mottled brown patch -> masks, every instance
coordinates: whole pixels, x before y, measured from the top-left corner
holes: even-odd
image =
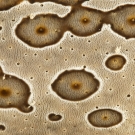
[[[126,60],[123,56],[119,55],[114,55],[110,57],[106,60],[105,64],[106,66],[106,67],[112,70],[118,70],[122,69],[126,62]]]

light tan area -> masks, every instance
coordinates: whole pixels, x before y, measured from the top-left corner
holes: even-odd
[[[104,24],[100,32],[86,37],[80,37],[75,35],[68,31],[64,33],[64,35],[60,41],[54,45],[41,48],[34,48],[21,41],[15,34],[15,29],[22,19],[30,15],[31,15],[31,20],[35,15],[52,13],[62,17],[66,16],[70,12],[71,6],[64,6],[50,2],[30,4],[29,2],[22,2],[22,3],[14,7],[7,11],[0,11],[0,65],[5,73],[18,77],[25,81],[31,89],[31,95],[28,101],[29,104],[35,108],[31,113],[23,113],[15,108],[0,108],[0,135],[134,135],[135,131],[134,126],[135,126],[134,107],[135,100],[134,96],[135,92],[135,75],[134,71],[135,67],[135,57],[134,53],[135,49],[135,38],[126,39],[113,31],[109,24]],[[100,83],[99,89],[91,96],[83,100],[74,102],[62,99],[52,90],[51,85],[57,78],[62,73],[66,70],[81,70],[85,67],[85,71],[92,73]],[[118,124],[107,128],[95,127],[88,121],[88,114],[99,109],[108,109],[108,108],[121,113],[123,117],[122,121]],[[103,0],[99,2],[99,0],[93,0],[83,3],[90,7],[94,7],[99,10],[106,11],[112,10],[118,6],[134,2],[126,0],[112,1]],[[122,55],[126,59],[126,63],[121,70],[116,71],[112,71],[107,68],[105,64],[107,59],[113,55]],[[49,114],[55,114],[55,120],[57,115],[62,117],[59,121],[50,121],[48,117]]]

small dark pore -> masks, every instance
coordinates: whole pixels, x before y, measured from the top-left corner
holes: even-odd
[[[45,27],[40,27],[36,29],[36,32],[39,34],[45,34],[47,31]]]
[[[11,90],[10,89],[0,88],[0,96],[3,97],[9,97],[11,94]]]
[[[108,118],[109,117],[105,116],[104,115],[103,120],[107,120]]]
[[[58,121],[63,117],[61,115],[57,115],[53,113],[52,113],[48,115],[49,120],[54,121]]]
[[[5,130],[5,126],[4,125],[0,125],[0,130]]]

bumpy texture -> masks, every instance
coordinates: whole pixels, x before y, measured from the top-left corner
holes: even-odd
[[[16,31],[16,35],[21,39],[28,44],[33,47],[44,47],[44,46],[56,43],[61,39],[64,32],[63,28],[62,30],[63,25],[62,24],[62,20],[56,15],[51,14],[49,15],[39,15],[37,16],[33,19],[27,18],[23,19],[19,26],[17,27]]]
[[[77,3],[78,4],[65,3],[49,1],[31,3],[27,0],[16,5],[11,8],[0,11],[0,67],[2,67],[0,86],[0,135],[85,135],[134,135],[134,123],[135,119],[134,115],[135,91],[135,81],[134,69],[135,59],[134,50],[135,46],[134,31],[134,25],[131,25],[131,22],[134,23],[134,0],[115,0],[111,1],[105,0],[90,0],[83,3],[84,7]],[[83,100],[65,99],[58,95],[56,91],[53,89],[52,84],[66,71],[82,71],[82,69],[87,73],[93,75],[94,80],[98,80],[100,84],[97,91]],[[47,28],[45,24],[53,31],[55,31],[55,22],[63,34],[59,40],[46,45],[46,41],[41,44],[41,40],[47,40],[51,43],[55,38],[51,35],[46,39],[45,33]],[[26,40],[31,40],[31,42],[27,42],[17,36],[17,30],[24,20],[25,24],[20,30]],[[77,81],[69,86],[76,91],[84,86]],[[80,79],[83,78],[83,84],[91,89],[87,79],[79,76],[77,77],[72,76],[70,80],[76,79]],[[123,27],[124,34],[118,32],[121,30],[119,26],[123,21],[125,25],[125,28]],[[44,27],[36,24],[38,19],[45,22]],[[69,85],[65,86],[66,81],[61,91],[64,95]],[[82,18],[87,27],[84,27],[78,18]],[[99,23],[98,31],[91,32]],[[25,111],[31,107],[34,108],[30,111]],[[128,26],[126,21],[130,19],[130,23]],[[49,16],[55,16],[52,20]],[[36,26],[32,28],[30,24],[35,25]],[[125,13],[129,13],[127,18]],[[23,84],[27,84],[26,89]],[[111,56],[120,56],[115,58]],[[92,119],[87,116],[93,116]],[[114,19],[113,15],[117,15]],[[104,117],[102,121],[102,113]],[[40,18],[45,17],[43,20]],[[110,67],[108,68],[108,63]]]

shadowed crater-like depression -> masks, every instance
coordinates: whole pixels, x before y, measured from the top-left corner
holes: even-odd
[[[124,56],[120,55],[113,55],[111,56],[107,59],[105,63],[106,67],[110,69],[111,70],[117,71],[118,70],[122,69],[126,62],[126,60]]]
[[[0,125],[0,131],[4,131],[6,129],[4,125]]]
[[[17,26],[15,31],[17,36],[18,37],[24,42],[28,44],[30,46],[39,48],[42,47],[54,44],[58,42],[62,37],[64,33],[65,29],[65,28],[61,27],[63,26],[63,22],[61,18],[56,15],[52,14],[48,14],[46,15],[38,15],[32,19],[29,17],[22,19],[21,23]]]
[[[62,116],[57,114],[51,113],[48,115],[49,120],[52,121],[58,121],[62,119]]]
[[[80,6],[81,7],[73,7],[71,12],[69,13],[65,19],[65,23],[68,28],[68,30],[69,30],[76,35],[81,36],[88,36],[100,31],[102,27],[103,21],[103,14],[102,12],[95,9],[86,8],[85,6],[85,8]]]
[[[95,111],[94,111],[89,114],[88,116],[88,120],[90,123],[91,124],[96,127],[107,128],[107,127],[111,127],[118,124],[122,121],[122,114],[119,112],[115,110],[109,109],[100,109]]]
[[[24,81],[17,77],[10,75],[4,73],[0,67],[0,107],[3,108],[12,108],[10,107],[16,108],[25,113],[31,112],[33,109],[33,107],[28,104],[28,99],[31,93],[30,90],[29,86]]]
[[[87,72],[83,69],[84,70],[71,70],[69,71],[67,70],[60,74],[57,79],[53,82],[51,86],[52,86],[53,91],[57,93],[61,98],[72,101],[77,101],[82,100],[88,97],[97,91],[99,88],[100,83],[98,79],[96,79],[94,75],[91,73]]]

